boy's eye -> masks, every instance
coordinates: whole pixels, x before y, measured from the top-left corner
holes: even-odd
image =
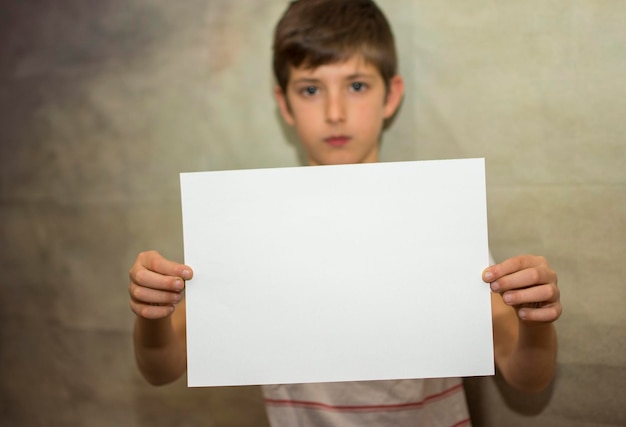
[[[366,86],[364,83],[360,82],[353,82],[351,85],[351,89],[357,92],[363,91],[366,87]]]
[[[313,86],[307,86],[301,91],[306,95],[313,95],[317,93],[317,87]]]

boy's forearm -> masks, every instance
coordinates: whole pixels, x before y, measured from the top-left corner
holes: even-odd
[[[154,385],[162,385],[178,379],[186,369],[186,356],[184,335],[177,331],[172,321],[172,317],[155,320],[151,320],[138,317],[135,322],[134,337],[134,344],[136,361],[139,369],[148,382]]]
[[[511,385],[521,390],[531,392],[539,392],[546,388],[552,381],[556,365],[557,341],[555,329],[553,324],[526,325],[520,322],[517,342],[506,362],[501,368],[506,379]]]

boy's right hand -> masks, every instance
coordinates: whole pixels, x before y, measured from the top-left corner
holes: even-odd
[[[148,319],[159,319],[164,318],[172,314],[176,306],[181,300],[186,281],[193,277],[193,270],[188,266],[168,260],[155,251],[148,251],[139,254],[129,273],[130,281],[129,289],[131,309],[137,316]]]

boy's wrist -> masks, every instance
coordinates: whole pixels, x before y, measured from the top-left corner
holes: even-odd
[[[543,345],[541,344],[551,345],[555,337],[555,329],[553,323],[520,321],[519,326],[519,332],[520,344],[524,344]]]
[[[171,315],[164,318],[154,319],[150,319],[141,317],[137,317],[135,325],[135,334],[136,340],[140,342],[145,347],[161,347],[168,344],[171,341],[173,334]]]

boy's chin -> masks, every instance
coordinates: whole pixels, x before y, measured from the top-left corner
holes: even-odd
[[[323,166],[342,165],[362,163],[364,163],[354,159],[323,159],[325,160],[317,161],[310,161],[309,164],[311,166]]]
[[[309,157],[309,166],[337,165],[356,164],[363,163],[373,163],[378,161],[377,156],[360,156],[348,153],[336,153],[338,154],[316,157]]]

